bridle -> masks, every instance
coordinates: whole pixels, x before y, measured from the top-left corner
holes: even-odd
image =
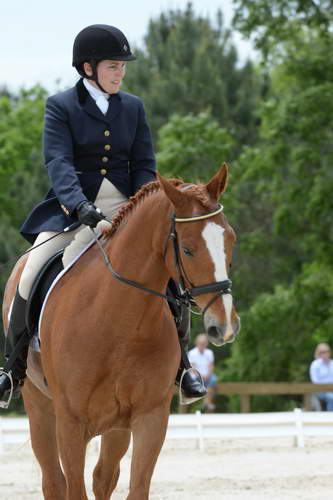
[[[176,227],[176,223],[191,223],[210,218],[222,212],[223,206],[219,204],[216,210],[207,214],[194,216],[185,218],[178,217],[174,214],[172,215],[171,228],[168,239],[171,239],[173,243],[175,265],[178,270],[181,289],[181,295],[176,297],[158,292],[126,278],[117,273],[111,264],[109,258],[96,234],[92,228],[94,238],[103,256],[107,268],[116,279],[128,285],[146,292],[163,298],[179,306],[184,305],[188,307],[194,302],[194,297],[205,294],[214,292],[218,292],[206,305],[202,310],[202,315],[204,315],[208,308],[220,297],[225,294],[231,294],[231,287],[232,283],[230,279],[198,286],[194,286],[188,278],[181,259],[179,248],[178,237]]]
[[[219,214],[223,211],[223,206],[218,203],[218,208],[214,211],[204,215],[200,215],[184,218],[176,217],[175,213],[172,218],[172,228],[170,234],[170,236],[173,242],[174,255],[175,264],[178,269],[180,284],[182,288],[188,295],[192,299],[197,296],[202,295],[207,293],[218,292],[206,305],[202,310],[202,315],[204,315],[208,308],[220,297],[225,294],[232,294],[231,289],[232,283],[230,279],[198,286],[194,286],[188,277],[184,267],[179,248],[178,236],[176,229],[176,223],[191,223],[207,219]]]

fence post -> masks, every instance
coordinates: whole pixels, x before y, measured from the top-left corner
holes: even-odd
[[[197,425],[198,439],[197,443],[200,450],[200,451],[204,451],[203,431],[202,426],[202,415],[200,411],[198,409],[196,412],[197,421]]]
[[[312,407],[312,394],[304,394],[303,397],[303,401],[304,409],[307,411],[311,411]]]
[[[241,394],[240,399],[241,397],[241,413],[250,413],[251,409],[250,408],[250,395],[248,394]]]
[[[295,422],[296,428],[296,446],[299,447],[304,447],[304,439],[303,418],[303,413],[301,409],[299,408],[295,408],[294,411]]]

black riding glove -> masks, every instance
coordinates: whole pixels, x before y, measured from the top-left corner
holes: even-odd
[[[97,225],[99,221],[103,220],[105,217],[102,212],[98,212],[95,206],[91,202],[87,201],[83,201],[76,207],[76,211],[78,219],[81,223],[93,228]]]

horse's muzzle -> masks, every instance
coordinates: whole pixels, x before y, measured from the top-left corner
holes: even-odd
[[[207,317],[204,322],[208,338],[211,343],[216,346],[221,346],[227,343],[233,342],[240,329],[240,319],[237,315],[236,318],[232,321],[232,325],[221,325],[216,322],[215,318],[211,317]]]

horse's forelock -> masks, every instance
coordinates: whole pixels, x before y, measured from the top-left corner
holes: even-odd
[[[213,210],[216,206],[216,201],[212,200],[210,197],[205,184],[199,183],[201,184],[192,184],[187,187],[186,191],[187,195],[193,197],[193,202],[196,202],[200,204],[204,209]]]

